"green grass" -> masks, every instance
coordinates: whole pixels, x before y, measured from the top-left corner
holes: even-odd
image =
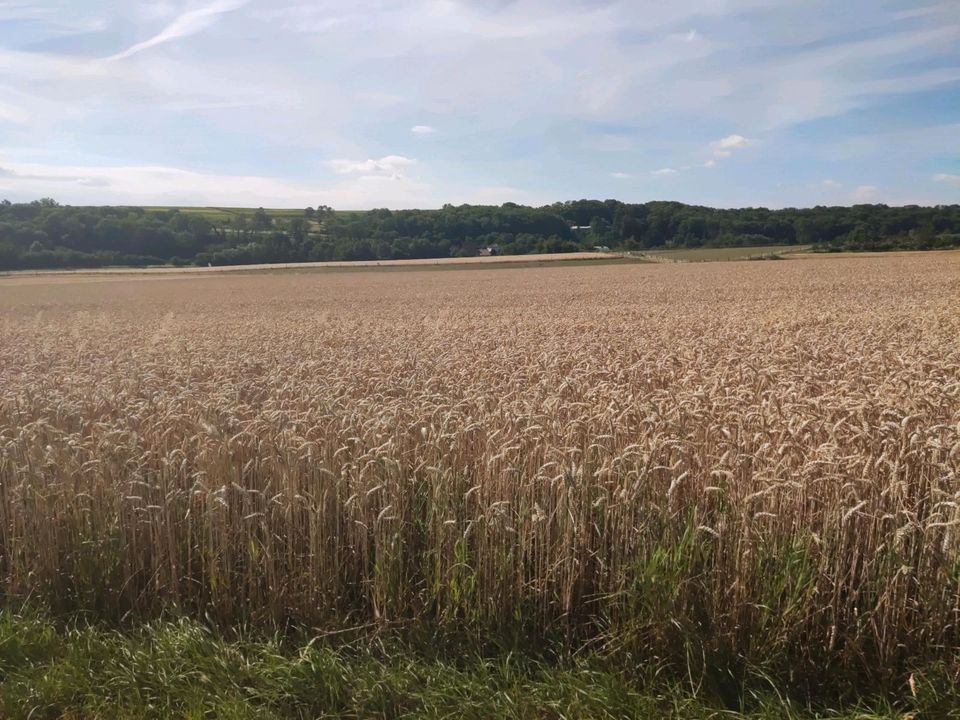
[[[735,709],[696,695],[688,685],[657,679],[655,660],[618,666],[590,657],[544,660],[504,651],[490,655],[444,652],[443,646],[425,642],[416,647],[373,635],[339,645],[309,636],[258,636],[235,632],[230,640],[206,626],[185,620],[159,621],[119,630],[73,622],[60,624],[41,614],[0,611],[0,716],[7,718],[220,718],[225,720],[299,718],[648,718],[708,719],[839,718],[904,718],[917,711],[921,717],[960,717],[949,697],[937,695],[921,681],[918,694],[897,710],[887,703],[816,711],[791,703],[773,687],[760,685],[737,698]]]
[[[201,215],[211,220],[226,220],[236,216],[252,216],[259,208],[221,207],[177,206],[144,206],[144,210],[150,212],[159,212],[171,210],[177,210],[179,213]],[[304,217],[304,208],[264,208],[271,217]]]
[[[428,260],[420,264],[394,265],[387,261],[375,265],[358,263],[350,264],[344,260],[342,265],[324,266],[316,266],[292,264],[278,268],[251,268],[247,266],[219,266],[218,270],[225,272],[264,273],[344,273],[367,272],[401,272],[485,270],[491,269],[506,270],[558,267],[571,267],[638,264],[643,264],[649,262],[641,258],[614,256],[605,258],[569,259],[535,259],[537,255],[532,255],[530,261],[504,261],[498,262],[496,258],[484,263],[465,262],[459,263],[454,262],[432,263]]]
[[[336,261],[339,265],[313,265],[309,263],[280,263],[275,266],[225,265],[215,267],[215,273],[274,274],[306,273],[310,274],[384,272],[462,271],[477,270],[511,270],[558,267],[590,267],[612,265],[628,265],[645,264],[651,262],[640,257],[615,255],[601,258],[566,258],[560,259],[530,255],[530,260],[516,261],[492,259],[484,263],[467,262],[468,258],[463,258],[464,262],[433,262],[428,259],[421,263],[397,265],[387,259],[374,264],[364,262]],[[10,271],[0,271],[0,277],[27,274],[40,274],[49,273],[85,275],[101,273],[105,268],[82,268],[78,269],[65,269]],[[159,265],[145,268],[120,266],[108,268],[111,272],[119,270],[131,276],[145,275],[156,269],[172,270],[179,269],[169,265]],[[194,267],[188,265],[181,269],[190,269]]]
[[[795,245],[791,246],[777,245],[773,246],[703,248],[660,248],[643,251],[641,255],[654,259],[688,262],[727,261],[736,260],[758,259],[776,256],[781,256],[809,250],[811,246],[807,245]]]

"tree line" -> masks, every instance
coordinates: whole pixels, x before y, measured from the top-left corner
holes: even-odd
[[[64,206],[48,198],[27,203],[0,202],[0,270],[99,267],[111,265],[235,265],[252,263],[433,258],[477,255],[482,248],[495,247],[501,254],[526,254],[590,250],[598,247],[638,251],[662,248],[780,245],[812,245],[823,250],[933,249],[960,245],[960,205],[890,207],[885,205],[771,209],[761,208],[719,209],[661,201],[633,204],[612,200],[576,200],[534,208],[510,203],[497,206],[447,205],[435,210],[387,210],[339,212],[323,205],[301,211],[165,209]]]

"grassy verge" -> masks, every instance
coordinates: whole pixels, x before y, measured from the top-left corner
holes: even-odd
[[[528,260],[502,260],[494,259],[481,263],[469,261],[473,258],[464,258],[465,262],[432,262],[428,260],[421,263],[398,265],[386,260],[376,263],[358,262],[354,264],[343,263],[338,265],[331,264],[326,266],[306,264],[288,264],[278,268],[265,267],[252,269],[248,266],[217,266],[214,270],[225,272],[267,272],[271,273],[296,272],[324,273],[363,272],[416,272],[429,271],[498,270],[516,270],[536,268],[554,268],[591,267],[611,265],[627,265],[646,264],[650,262],[642,258],[614,255],[602,258],[586,258],[564,257],[556,258],[544,257],[540,259],[535,255],[530,255]]]
[[[414,646],[374,635],[338,645],[305,635],[268,637],[240,632],[229,639],[206,626],[185,620],[158,621],[118,630],[72,622],[61,625],[42,615],[0,611],[0,716],[7,718],[318,718],[629,718],[668,717],[682,719],[853,718],[960,717],[950,699],[921,683],[899,709],[886,702],[816,710],[791,703],[781,691],[760,681],[753,690],[746,689],[730,707],[688,687],[658,679],[652,662],[628,667],[589,657],[545,660],[510,652],[487,654],[457,652],[430,643]]]
[[[641,255],[653,261],[698,262],[709,262],[760,259],[768,259],[808,251],[811,246],[807,245],[775,245],[771,246],[727,247],[677,248],[660,248],[644,251]]]

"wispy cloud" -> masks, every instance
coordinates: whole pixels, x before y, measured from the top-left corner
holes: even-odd
[[[960,185],[960,175],[943,173],[939,173],[933,176],[933,180],[936,182],[950,183],[953,184]]]
[[[960,33],[960,26],[955,15],[952,19],[944,18],[937,24],[918,24],[890,23],[893,32],[870,32],[864,37],[842,41],[843,30],[820,29],[820,23],[808,17],[795,31],[809,36],[806,42],[790,37],[772,55],[762,61],[738,66],[737,91],[730,96],[730,112],[739,118],[770,129],[789,127],[811,120],[834,117],[874,104],[885,97],[918,92],[956,81],[956,67],[929,67],[930,60],[942,54],[949,55]],[[884,14],[877,14],[875,22],[879,23]],[[866,28],[857,27],[858,35]]]
[[[656,175],[671,175],[677,173],[676,169],[669,167],[666,167],[651,171],[651,174]]]
[[[196,34],[210,26],[222,15],[238,9],[246,4],[249,0],[216,0],[210,4],[184,13],[176,18],[157,34],[146,40],[135,44],[122,51],[103,59],[108,62],[112,62],[124,59],[148,49],[182,38]]]
[[[612,172],[611,177],[622,180],[629,179],[633,178],[632,174],[624,172]]]
[[[418,135],[428,135],[433,134],[437,131],[434,127],[426,125],[416,125],[411,128],[411,132]]]
[[[842,187],[842,184],[832,179],[824,179],[821,183],[824,187],[833,188],[837,188]]]

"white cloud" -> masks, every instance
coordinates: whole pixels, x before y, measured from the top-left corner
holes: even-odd
[[[400,178],[404,169],[417,163],[415,160],[400,155],[389,155],[378,159],[369,159],[361,161],[342,160],[334,160],[329,163],[337,174],[346,175],[389,177]]]
[[[842,187],[842,184],[832,179],[824,179],[821,184],[826,187],[833,188],[837,188]]]
[[[24,163],[3,161],[0,171],[0,197],[6,195],[14,200],[26,200],[52,195],[62,202],[74,204],[187,205],[302,207],[325,204],[344,209],[370,207],[372,197],[378,206],[405,207],[436,207],[445,200],[434,196],[429,186],[409,178],[373,175],[346,177],[334,183],[308,180],[295,181],[277,177],[253,175],[232,175],[205,173],[168,166],[100,166]]]
[[[933,180],[936,182],[943,182],[960,185],[960,175],[943,173],[939,173],[933,176]]]
[[[611,177],[618,179],[629,179],[633,177],[631,174],[624,172],[612,172]]]
[[[0,122],[7,122],[15,124],[26,124],[29,120],[29,114],[22,108],[10,104],[0,103]]]
[[[411,128],[411,132],[418,135],[426,135],[433,134],[437,131],[434,127],[426,125],[416,125]]]
[[[654,175],[667,175],[674,174],[678,171],[676,169],[668,167],[664,167],[650,172]]]
[[[879,191],[878,186],[868,185],[860,185],[853,190],[849,195],[849,199],[855,203],[867,203],[873,201],[876,197]]]
[[[737,134],[733,134],[719,140],[716,144],[721,149],[727,149],[746,147],[750,142],[747,138]]]
[[[747,147],[753,143],[753,141],[739,134],[733,134],[711,143],[711,147],[715,156],[724,158],[730,156],[735,151]]]
[[[238,9],[246,4],[249,0],[215,0],[211,4],[184,13],[177,17],[161,31],[147,40],[135,44],[125,50],[105,58],[106,62],[111,62],[123,59],[153,47],[181,38],[196,34],[213,24],[219,16]]]
[[[716,162],[714,159],[710,159],[703,163],[703,167],[708,168],[713,168],[716,166]]]
[[[678,40],[685,42],[693,42],[699,38],[700,36],[696,29],[691,29],[685,33],[677,33],[670,36],[671,39]]]

